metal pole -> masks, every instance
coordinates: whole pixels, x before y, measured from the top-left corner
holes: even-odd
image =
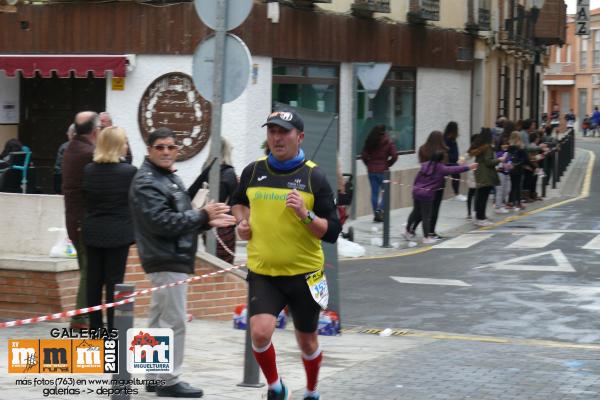
[[[388,170],[384,172],[384,178],[385,180],[383,185],[384,191],[383,195],[384,203],[384,211],[383,234],[382,247],[387,248],[391,247],[389,242],[390,226],[390,190],[391,186],[390,179],[390,171]]]
[[[213,98],[211,102],[212,109],[211,124],[211,134],[210,159],[217,158],[209,174],[210,199],[219,201],[220,176],[221,152],[221,133],[222,111],[224,85],[224,66],[226,35],[227,0],[217,0],[217,11],[215,33],[214,67],[213,86]],[[206,251],[216,256],[216,239],[212,231],[207,231],[207,242]]]
[[[559,159],[560,150],[557,150],[554,155],[553,163],[552,180],[552,189],[556,189],[556,185],[558,173]]]
[[[546,198],[546,187],[548,183],[548,174],[547,163],[548,157],[544,157],[542,164],[542,168],[544,175],[542,179],[541,186],[542,184],[542,197]]]
[[[127,330],[133,327],[133,318],[134,302],[115,307],[114,316],[114,327],[118,332],[118,359],[120,362],[118,373],[111,376],[117,383],[111,387],[114,389],[121,389],[120,392],[111,396],[111,400],[129,400],[130,396],[127,392],[131,385],[119,383],[127,382],[132,378],[127,369],[126,363],[128,346],[127,341]],[[115,298],[134,292],[135,286],[131,284],[117,284],[115,287]]]
[[[350,205],[350,219],[356,219],[357,209],[356,204],[357,198],[356,194],[358,185],[357,172],[357,160],[356,156],[358,151],[358,142],[357,144],[358,134],[357,111],[358,81],[356,67],[353,63],[352,68],[352,124],[352,153],[350,158],[351,162],[351,172],[354,179],[354,188]]]
[[[252,344],[250,332],[250,326],[249,309],[247,308],[247,319],[246,324],[245,345],[244,368],[244,376],[243,381],[236,386],[258,388],[264,386],[264,383],[259,383],[259,368],[253,354]],[[248,292],[248,298],[247,307],[250,305],[250,298]]]

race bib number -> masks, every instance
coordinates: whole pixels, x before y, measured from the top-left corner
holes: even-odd
[[[318,303],[323,310],[327,308],[329,296],[327,283],[325,275],[323,270],[322,270],[306,275],[306,280],[312,296],[314,300]]]

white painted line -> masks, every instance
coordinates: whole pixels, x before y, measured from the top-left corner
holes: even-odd
[[[471,234],[503,233],[520,234],[530,234],[553,233],[583,233],[600,234],[600,230],[562,230],[558,229],[554,230],[550,229],[490,229],[485,231],[476,230],[468,232]]]
[[[476,234],[478,235],[470,234],[464,234],[459,236],[445,241],[432,247],[440,250],[440,248],[447,249],[452,248],[459,249],[463,249],[468,248],[472,246],[493,236],[493,234]]]
[[[423,278],[407,277],[390,276],[390,278],[400,283],[413,284],[433,285],[456,286],[468,287],[473,286],[460,280],[444,279]]]
[[[524,249],[541,248],[545,247],[562,236],[562,233],[548,233],[544,234],[532,234],[524,236],[505,248],[519,248]]]
[[[600,235],[597,235],[585,245],[581,248],[584,249],[600,250]]]
[[[566,257],[559,248],[555,250],[542,252],[510,259],[500,262],[480,266],[475,269],[488,268],[493,268],[499,270],[529,271],[552,272],[576,272]],[[541,257],[539,256],[551,255],[555,261],[555,265],[538,265],[522,264],[523,261]]]
[[[539,284],[534,284],[534,286],[547,291],[554,292],[561,292],[568,293],[573,297],[572,301],[577,308],[583,309],[595,312],[600,311],[600,287],[596,286],[582,286]]]

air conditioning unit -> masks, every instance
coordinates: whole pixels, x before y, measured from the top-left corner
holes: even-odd
[[[591,78],[592,82],[592,85],[600,85],[600,74],[592,74]]]

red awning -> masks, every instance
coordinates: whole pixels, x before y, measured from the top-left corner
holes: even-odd
[[[61,78],[70,77],[71,72],[78,78],[83,78],[87,77],[88,72],[92,72],[95,77],[105,77],[107,71],[112,71],[112,77],[125,77],[126,73],[126,56],[120,55],[24,55],[0,55],[0,70],[4,70],[7,76],[14,77],[20,70],[25,78],[30,78],[34,77],[37,71],[43,77],[47,78],[51,77],[54,71]]]

